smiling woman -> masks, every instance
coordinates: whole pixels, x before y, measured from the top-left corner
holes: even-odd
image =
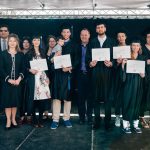
[[[16,114],[18,105],[19,107],[20,99],[20,86],[21,82],[24,77],[24,67],[23,62],[24,64],[23,58],[23,54],[20,52],[18,51],[20,50],[19,45],[19,40],[17,35],[15,34],[10,34],[8,38],[8,50],[6,50],[2,52],[0,58],[1,56],[0,69],[0,73],[2,77],[2,95],[1,93],[2,105],[4,109],[5,107],[6,118],[7,116],[6,130],[10,129],[12,126],[16,128],[17,127],[18,127],[16,120]],[[10,94],[5,94],[8,93]]]

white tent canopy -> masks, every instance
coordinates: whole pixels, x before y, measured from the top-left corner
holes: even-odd
[[[21,19],[26,18],[40,18],[44,19],[55,18],[89,18],[93,17],[98,18],[130,18],[128,17],[135,18],[150,18],[150,10],[149,6],[150,4],[150,0],[0,0],[0,18],[17,18]]]
[[[80,8],[85,9],[92,9],[94,5],[95,6],[97,7],[94,7],[98,9],[103,8],[146,8],[150,3],[150,1],[148,0],[0,0],[0,8],[4,8],[21,9],[38,9],[42,7],[44,5],[45,8],[48,9],[76,9]]]

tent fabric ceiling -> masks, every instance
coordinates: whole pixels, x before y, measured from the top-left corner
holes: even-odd
[[[150,0],[0,0],[0,8],[3,9],[8,9],[6,8],[15,9],[39,9],[43,6],[41,5],[44,4],[44,8],[49,9],[93,9],[93,6],[96,6],[95,9],[110,8],[145,8],[150,4]],[[97,5],[92,5],[95,4]]]

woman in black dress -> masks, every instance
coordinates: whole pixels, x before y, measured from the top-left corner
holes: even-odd
[[[53,48],[55,47],[56,43],[56,37],[52,35],[49,35],[47,40],[48,44],[47,53],[47,59],[49,68],[48,72],[48,76],[51,82],[50,86],[51,94],[55,93],[53,92],[54,88],[53,89],[54,74],[53,64],[51,62]],[[43,119],[48,119],[51,117],[47,115],[49,114],[48,113],[51,106],[51,101],[47,101],[45,104],[44,114]],[[52,100],[53,99],[53,95],[51,95]]]
[[[133,123],[134,131],[137,133],[142,133],[141,129],[138,127],[139,123],[140,107],[142,98],[143,90],[143,79],[145,76],[146,75],[142,73],[138,74],[130,73],[126,73],[126,67],[127,59],[124,59],[122,63],[122,74],[121,76],[124,83],[123,90],[123,103],[122,107],[123,121],[123,131],[128,134],[131,133],[130,126],[131,123]],[[140,54],[142,53],[141,46],[139,41],[133,41],[131,44],[131,60],[143,60],[143,56]]]
[[[21,90],[21,94],[22,98],[21,98],[20,113],[20,118],[18,122],[21,126],[22,124],[26,123],[30,124],[31,122],[31,114],[32,113],[28,112],[27,111],[29,106],[30,109],[30,106],[26,105],[29,103],[27,103],[26,94],[27,96],[26,89],[26,84],[27,80],[26,79],[26,75],[24,79],[24,81],[23,79]],[[25,54],[31,49],[31,42],[30,37],[27,36],[23,37],[23,39],[21,45],[21,52],[23,52],[25,56]],[[25,118],[25,113],[27,112],[27,118],[26,116]]]
[[[51,99],[50,98],[49,81],[47,72],[45,71],[41,71],[33,69],[31,69],[30,65],[30,61],[41,59],[45,58],[45,55],[43,51],[40,47],[40,38],[39,36],[35,36],[32,41],[33,47],[26,55],[25,57],[27,76],[27,101],[30,103],[33,117],[33,122],[35,127],[43,127],[42,120],[44,108],[45,102],[45,100]],[[36,117],[36,109],[38,109],[39,113],[39,118]]]
[[[14,127],[18,127],[17,126],[16,118],[17,108],[19,105],[21,97],[20,85],[21,80],[24,78],[24,58],[23,53],[19,52],[20,48],[19,47],[19,40],[18,36],[14,34],[10,34],[8,38],[8,50],[2,52],[1,55],[0,70],[0,74],[2,78],[2,92],[1,96],[3,108],[5,108],[6,117],[7,117],[6,129],[10,129],[11,125]]]

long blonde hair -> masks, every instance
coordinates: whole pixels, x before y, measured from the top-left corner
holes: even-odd
[[[8,37],[8,44],[9,42],[10,38],[13,38],[11,37],[15,38],[15,39],[17,42],[16,51],[21,51],[19,44],[20,42],[19,38],[17,34],[11,33]],[[8,45],[8,49],[9,49],[9,45]]]
[[[142,53],[141,43],[138,41],[134,41],[131,43],[131,47],[133,43],[139,43],[140,45],[139,52],[138,50],[138,55],[141,55]],[[134,57],[134,53],[132,49],[131,50],[131,59],[137,59]]]

